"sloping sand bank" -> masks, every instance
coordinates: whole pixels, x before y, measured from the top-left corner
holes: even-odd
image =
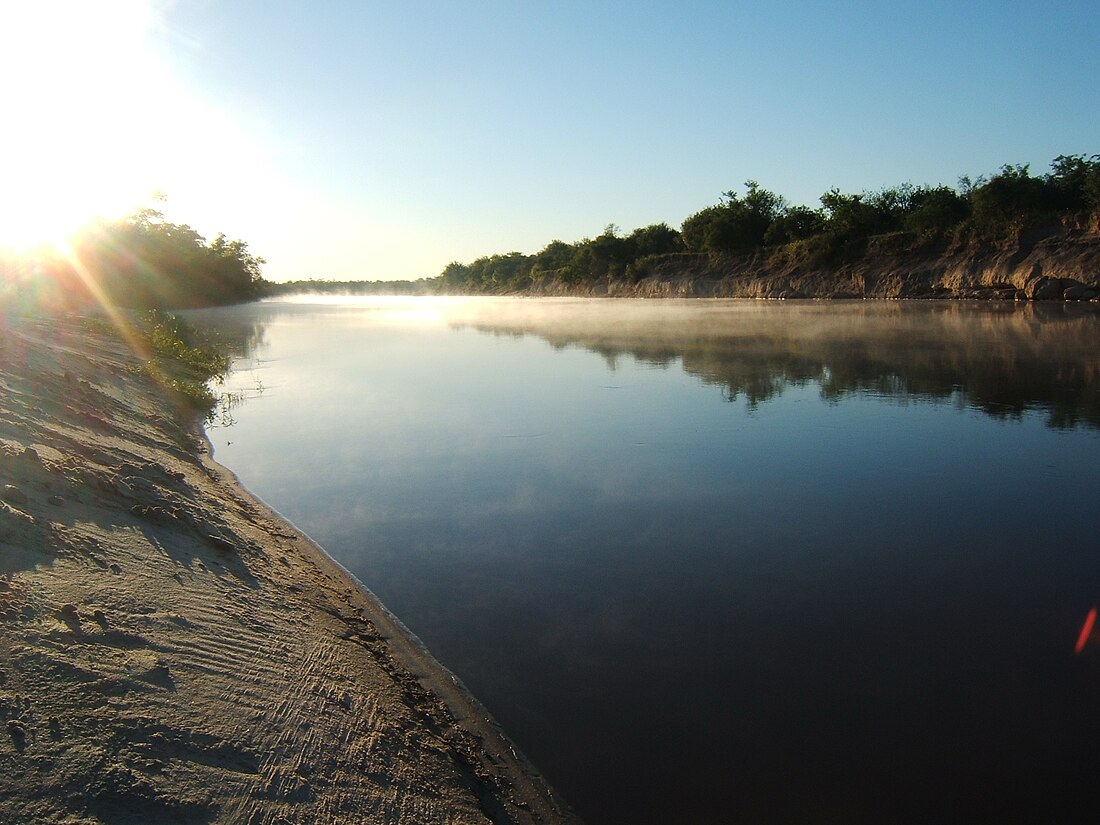
[[[6,320],[0,318],[0,726],[0,822],[450,823],[543,823],[576,821],[563,803],[513,748],[473,699],[353,580],[304,537],[241,488],[229,473],[211,461],[201,439],[123,343],[76,320]]]

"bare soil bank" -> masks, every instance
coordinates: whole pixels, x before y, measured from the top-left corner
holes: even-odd
[[[0,320],[0,725],[0,822],[451,823],[548,823],[576,821],[569,810],[473,700],[376,601],[317,547],[244,490],[206,454],[205,444],[120,341],[89,332],[80,321],[15,321]]]
[[[693,254],[658,256],[641,263],[633,280],[617,279],[580,286],[546,278],[533,283],[530,294],[657,298],[661,297],[770,298],[916,298],[1046,300],[1100,300],[1100,215],[1091,215],[1052,229],[1025,234],[1015,241],[996,244],[915,243],[910,235],[872,237],[860,254],[839,252],[841,260],[825,265],[811,264],[808,247],[794,246],[723,259]]]

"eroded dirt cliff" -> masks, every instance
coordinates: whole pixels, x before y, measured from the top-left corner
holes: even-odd
[[[663,297],[768,298],[981,298],[1019,300],[1100,300],[1100,214],[1067,221],[1065,225],[1026,233],[1012,240],[997,243],[930,241],[916,241],[905,235],[872,237],[858,252],[840,250],[833,256],[811,255],[806,248],[796,245],[734,257],[718,258],[700,253],[658,256],[636,265],[633,279],[620,278],[585,284],[571,284],[552,279],[536,280],[530,290],[531,294],[658,298]]]

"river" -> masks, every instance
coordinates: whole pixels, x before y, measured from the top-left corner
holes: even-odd
[[[589,824],[660,822],[790,822],[1071,821],[1100,811],[1094,788],[1100,756],[1100,642],[1074,648],[1087,613],[1100,597],[1100,313],[1090,306],[939,302],[802,302],[408,298],[300,299],[194,312],[191,320],[216,332],[237,354],[226,390],[234,401],[208,429],[218,460],[368,585],[476,695]]]

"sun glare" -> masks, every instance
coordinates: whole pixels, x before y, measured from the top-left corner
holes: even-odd
[[[27,249],[44,244],[58,245],[92,218],[117,218],[148,202],[153,192],[164,191],[173,200],[173,186],[194,184],[201,171],[216,167],[215,154],[222,159],[242,154],[240,132],[180,86],[156,48],[156,37],[165,33],[155,0],[36,0],[0,3],[0,108],[5,126],[0,135],[0,247]]]
[[[0,8],[3,45],[0,49],[0,101],[6,126],[0,138],[0,244],[20,247],[59,241],[76,226],[95,215],[114,216],[149,193],[134,193],[121,137],[131,115],[121,111],[112,117],[111,110],[127,106],[119,99],[131,78],[143,70],[143,41],[152,19],[148,4],[139,1],[98,3],[41,1],[32,3],[5,3]]]

